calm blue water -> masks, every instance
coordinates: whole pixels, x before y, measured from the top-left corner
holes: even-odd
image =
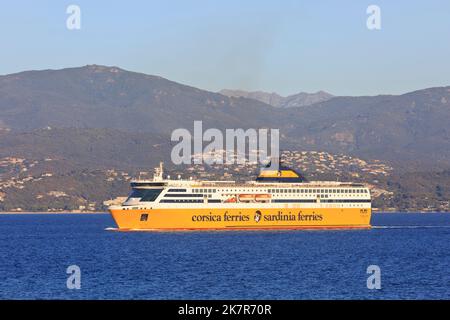
[[[106,231],[106,227],[115,227],[110,215],[0,215],[0,298],[7,299],[301,299],[390,299],[450,299],[450,214],[375,214],[372,225],[381,226],[371,230],[353,231],[216,232],[194,233],[130,233]],[[366,268],[373,263],[381,268],[381,290],[368,290]],[[74,264],[81,268],[81,290],[68,290],[66,268]]]

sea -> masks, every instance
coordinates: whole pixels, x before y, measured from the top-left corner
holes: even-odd
[[[373,228],[369,230],[266,231],[180,232],[175,233],[155,232],[118,232],[109,214],[0,214],[0,299],[218,299],[450,299],[450,214],[378,213],[372,215]]]

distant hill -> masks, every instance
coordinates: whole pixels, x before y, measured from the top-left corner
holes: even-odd
[[[12,151],[18,149],[17,138],[24,145],[22,150],[33,149],[44,153],[56,143],[69,149],[73,146],[89,146],[93,140],[86,138],[86,132],[74,131],[64,139],[51,134],[47,139],[37,138],[35,130],[48,127],[55,129],[106,129],[109,138],[99,141],[96,151],[102,148],[103,143],[124,151],[122,144],[137,142],[142,143],[159,143],[163,140],[170,144],[169,135],[175,128],[186,128],[192,130],[194,120],[203,120],[204,128],[279,128],[282,136],[282,149],[319,150],[358,156],[362,158],[386,160],[395,163],[417,163],[421,165],[444,167],[450,164],[450,87],[431,88],[400,95],[388,95],[357,97],[333,97],[325,101],[315,103],[306,108],[275,108],[267,103],[276,103],[279,96],[274,94],[263,102],[243,97],[236,98],[183,85],[160,77],[131,72],[115,67],[92,65],[84,67],[55,70],[29,71],[0,77],[0,133],[9,135],[1,147]],[[30,132],[29,143],[24,137],[24,132]],[[295,96],[289,103],[296,104]],[[317,93],[327,98],[327,93]],[[89,135],[98,133],[89,131]]]
[[[234,90],[224,89],[218,92],[229,97],[242,97],[257,100],[273,106],[279,108],[302,107],[309,106],[319,102],[323,102],[329,100],[335,96],[323,91],[319,91],[315,93],[307,93],[303,92],[285,97],[281,96],[276,93],[269,93],[261,91],[254,91],[252,92],[240,90]]]
[[[225,96],[238,98],[241,97],[256,100],[275,107],[282,107],[285,99],[286,98],[281,96],[276,93],[271,93],[260,91],[252,91],[252,92],[241,90],[236,90],[224,89],[218,92]]]
[[[401,95],[384,95],[365,97],[337,97],[325,102],[315,104],[314,108],[300,109],[291,108],[286,111],[289,118],[294,119],[296,123],[291,123],[285,130],[285,135],[293,139],[306,148],[319,146],[325,150],[361,155],[367,158],[374,158],[402,161],[421,161],[430,165],[448,165],[450,153],[450,128],[448,124],[450,120],[450,87],[439,87],[421,90]]]
[[[335,96],[323,91],[319,91],[315,93],[305,93],[303,92],[296,94],[288,96],[284,99],[282,106],[284,108],[299,107],[303,107],[313,105],[320,102],[324,102],[330,100]]]
[[[55,129],[40,129],[27,132],[12,132],[0,134],[0,159],[12,156],[27,159],[42,159],[49,158],[57,160],[64,160],[60,163],[69,168],[85,168],[94,169],[117,168],[127,169],[142,168],[153,168],[160,160],[168,161],[170,157],[171,145],[166,136],[156,134],[128,132],[115,129],[91,129],[69,128],[59,128]]]
[[[160,77],[126,71],[116,67],[92,65],[83,67],[58,70],[28,71],[0,77],[0,127],[21,130],[31,130],[47,127],[106,128],[137,132],[169,133],[177,127],[191,128],[194,120],[202,120],[212,127],[222,128],[229,127],[257,127],[265,123],[269,124],[273,111],[271,107],[255,100],[230,98],[225,96],[176,83]],[[265,111],[266,115],[261,114],[256,117],[252,115]]]
[[[186,128],[192,132],[194,120],[203,120],[203,128],[280,128],[282,151],[305,152],[303,159],[291,154],[291,160],[299,167],[306,163],[304,170],[308,176],[320,178],[354,180],[370,183],[379,194],[375,201],[377,207],[392,210],[408,210],[449,211],[448,197],[450,188],[450,87],[429,88],[400,95],[387,95],[356,97],[332,97],[326,93],[300,94],[289,97],[263,93],[242,94],[214,93],[180,84],[160,77],[131,72],[115,67],[92,65],[84,67],[56,70],[28,71],[0,77],[0,211],[21,208],[28,210],[76,210],[84,207],[90,210],[101,210],[103,200],[126,194],[130,177],[152,168],[161,160],[165,160],[170,169],[169,157],[173,144],[170,140],[170,133],[177,128]],[[244,175],[249,173],[248,168],[239,173],[230,168],[224,168],[213,178],[219,178],[224,171]],[[202,177],[210,168],[187,170]],[[185,172],[184,168],[171,166],[174,175]],[[335,161],[325,154],[317,151],[325,151],[334,155]],[[379,169],[392,168],[384,172]]]

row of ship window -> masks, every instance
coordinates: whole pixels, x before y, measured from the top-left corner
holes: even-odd
[[[205,200],[189,199],[163,199],[159,201],[161,202],[159,203],[203,203],[204,201]],[[218,199],[212,199],[208,201],[211,202],[215,202],[219,203],[222,201]]]
[[[326,193],[324,194],[333,193],[365,193],[369,192],[365,189],[269,189],[268,192],[271,193]]]
[[[296,189],[268,189],[267,191],[270,193],[365,193],[369,192],[365,189],[303,189],[298,188]],[[214,189],[192,189],[192,193],[214,193],[218,190]],[[169,189],[169,192],[186,192],[186,189]],[[226,192],[229,191],[242,192],[251,191],[253,190],[233,190],[221,190]]]
[[[195,193],[215,193],[216,191],[216,189],[192,189],[192,192]]]
[[[326,200],[321,200],[322,203],[369,203],[372,201],[368,199],[330,199]],[[315,199],[274,199],[271,203],[315,203],[318,201]],[[203,203],[205,200],[193,199],[162,199],[159,203]],[[210,203],[220,203],[223,202],[219,199],[211,199],[207,201]]]
[[[367,189],[302,189],[299,188],[295,189],[268,189],[268,193],[368,193]],[[217,189],[192,189],[192,193],[215,193]],[[186,189],[170,189],[169,192],[186,192]],[[226,192],[228,191],[241,192],[254,191],[252,190],[236,190],[221,190]]]

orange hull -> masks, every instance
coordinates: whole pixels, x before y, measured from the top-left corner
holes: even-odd
[[[158,230],[162,231],[217,230],[282,230],[305,229],[319,230],[328,229],[366,229],[370,228],[371,209],[351,208],[268,208],[261,209],[257,208],[224,209],[192,208],[171,208],[123,210],[111,208],[110,211],[117,225],[120,230]]]

